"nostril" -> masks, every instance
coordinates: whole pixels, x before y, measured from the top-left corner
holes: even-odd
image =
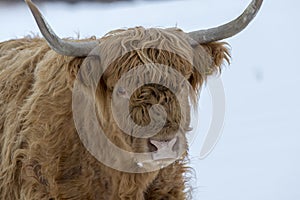
[[[154,152],[158,150],[158,149],[154,144],[153,145],[149,139],[148,142],[148,147],[150,152]]]

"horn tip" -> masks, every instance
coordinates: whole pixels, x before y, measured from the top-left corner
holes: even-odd
[[[35,4],[30,0],[24,0],[25,2],[29,7],[30,8],[35,7]]]

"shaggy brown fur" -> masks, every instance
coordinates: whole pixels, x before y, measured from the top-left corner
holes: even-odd
[[[0,199],[15,200],[20,199],[25,200],[56,199],[91,200],[95,199],[112,200],[174,199],[178,200],[187,198],[187,187],[185,174],[187,170],[186,164],[187,146],[185,156],[171,165],[158,171],[138,174],[133,174],[117,171],[102,164],[89,153],[82,144],[75,128],[72,112],[72,94],[73,84],[77,76],[80,66],[89,63],[90,59],[61,56],[51,50],[43,39],[35,38],[25,38],[0,43]],[[198,90],[208,76],[219,71],[224,59],[228,61],[229,54],[223,43],[212,43],[198,46],[193,49],[186,40],[183,32],[177,29],[145,29],[141,27],[115,31],[100,39],[100,66],[91,66],[104,70],[101,66],[109,66],[101,79],[97,94],[99,116],[109,138],[116,144],[124,149],[136,152],[146,152],[150,150],[145,139],[134,138],[123,133],[117,126],[112,117],[109,104],[113,87],[122,74],[141,64],[150,63],[159,63],[171,66],[182,74],[191,84],[194,90]],[[149,123],[147,111],[151,105],[159,103],[164,106],[168,115],[168,124],[155,138],[162,139],[173,137],[173,132],[178,129],[178,104],[170,92],[164,88],[151,84],[142,87],[131,96],[130,103],[131,116],[136,123],[142,125]],[[83,84],[91,76],[84,70],[79,76]],[[178,80],[174,79],[174,83],[178,85]],[[182,140],[186,144],[184,134]]]

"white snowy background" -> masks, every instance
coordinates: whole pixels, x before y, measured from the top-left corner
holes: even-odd
[[[191,165],[195,170],[195,180],[190,183],[194,186],[193,200],[295,200],[300,199],[300,91],[299,39],[300,33],[300,2],[295,0],[265,0],[261,11],[247,29],[238,35],[225,41],[230,43],[232,50],[232,64],[224,69],[221,77],[224,85],[226,97],[226,118],[224,124],[223,134],[214,150],[207,158],[200,160],[199,155],[201,143],[200,139],[207,130],[211,114],[211,104],[207,89],[204,89],[199,109],[200,114],[199,137],[193,144],[191,148]],[[251,0],[222,0],[140,1],[136,1],[129,3],[98,4],[94,3],[82,3],[76,4],[54,3],[39,4],[43,13],[59,36],[64,37],[77,37],[79,32],[81,38],[88,37],[94,35],[100,37],[110,30],[137,26],[154,27],[170,27],[177,26],[185,31],[189,31],[216,26],[229,21],[238,16]],[[39,32],[30,12],[24,2],[20,0],[19,4],[0,4],[0,41],[16,38]]]

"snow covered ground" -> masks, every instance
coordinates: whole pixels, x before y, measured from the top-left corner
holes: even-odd
[[[255,20],[244,32],[228,40],[232,49],[232,64],[224,70],[222,76],[226,97],[226,117],[222,136],[212,153],[203,160],[199,160],[200,139],[202,134],[206,131],[208,126],[211,109],[210,100],[207,90],[204,90],[200,108],[200,135],[191,148],[191,164],[195,169],[196,180],[192,183],[195,188],[193,200],[273,200],[300,199],[300,88],[300,68],[298,55],[300,42],[297,38],[300,34],[300,26],[298,20],[300,16],[299,8],[300,2],[295,0],[274,1],[264,1],[262,9]],[[212,0],[183,0],[181,1],[135,1],[134,3],[92,4],[83,3],[72,5],[61,3],[50,3],[39,5],[42,11],[59,36],[66,37],[76,37],[79,32],[82,38],[94,35],[100,37],[108,31],[115,29],[140,25],[147,27],[168,27],[177,26],[186,31],[212,27],[228,21],[239,15],[251,0],[226,0],[222,1]],[[0,4],[0,41],[24,36],[33,33],[39,32],[35,23],[25,3],[20,0],[20,4],[10,5]]]

